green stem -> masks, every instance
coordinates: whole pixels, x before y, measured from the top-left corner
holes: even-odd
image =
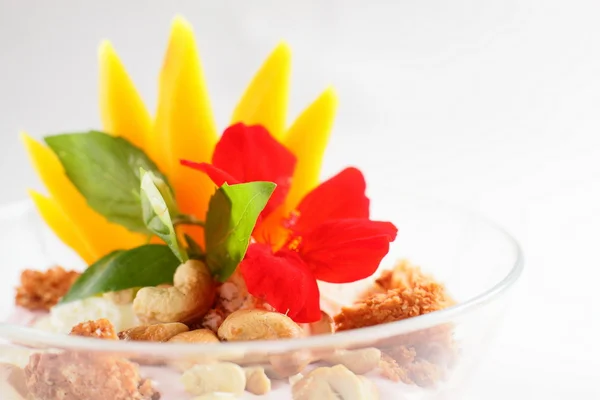
[[[191,215],[183,214],[181,214],[177,216],[172,221],[175,226],[180,225],[193,225],[203,227],[205,227],[205,222],[196,218],[195,216]]]

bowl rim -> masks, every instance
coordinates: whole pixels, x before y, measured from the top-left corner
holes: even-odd
[[[520,244],[505,228],[487,217],[470,209],[427,197],[410,194],[411,199],[421,199],[438,205],[464,217],[474,219],[500,234],[514,251],[514,262],[508,273],[491,287],[474,297],[445,309],[398,321],[352,330],[344,331],[331,335],[319,335],[295,339],[279,340],[265,340],[208,344],[104,341],[91,338],[69,336],[62,334],[50,333],[37,329],[0,321],[0,348],[7,340],[10,344],[36,348],[50,348],[67,350],[125,354],[141,354],[145,356],[170,358],[181,355],[192,356],[196,355],[221,357],[226,356],[242,356],[248,353],[270,353],[275,354],[293,351],[304,351],[314,349],[360,347],[361,343],[372,342],[415,331],[447,323],[458,317],[472,312],[498,299],[515,285],[524,270],[524,256]],[[16,213],[24,214],[31,211],[33,204],[25,200],[16,202],[0,205],[0,218],[17,217]]]

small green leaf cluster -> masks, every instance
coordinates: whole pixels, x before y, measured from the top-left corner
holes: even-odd
[[[225,281],[230,277],[244,257],[257,221],[277,185],[270,182],[254,182],[231,185],[225,184],[218,188],[210,199],[208,211],[203,220],[194,215],[182,214],[177,205],[176,196],[166,177],[144,151],[122,138],[95,131],[83,133],[73,133],[50,136],[45,138],[47,144],[58,157],[69,179],[86,200],[89,206],[108,220],[132,231],[159,237],[165,244],[147,244],[134,248],[114,251],[89,266],[61,301],[67,302],[118,290],[172,283],[175,270],[182,263],[191,258],[204,260],[216,280]],[[188,235],[179,231],[178,226],[195,225],[203,227],[205,231],[205,250]]]

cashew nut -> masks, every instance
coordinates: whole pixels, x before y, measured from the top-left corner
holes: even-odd
[[[188,327],[181,323],[173,323],[157,324],[146,326],[138,326],[118,333],[119,339],[133,341],[146,341],[165,342],[177,335],[188,331]]]
[[[139,290],[133,302],[133,309],[141,322],[148,323],[187,322],[201,317],[206,314],[212,305],[215,297],[215,286],[210,273],[205,264],[197,260],[189,260],[177,268],[174,277],[174,287],[147,287]]]
[[[334,354],[323,359],[323,361],[331,365],[342,364],[355,374],[365,374],[374,369],[378,366],[381,359],[381,350],[374,348],[363,348],[365,349],[351,350],[338,350]]]
[[[191,331],[185,332],[176,335],[169,339],[168,342],[173,343],[219,343],[219,340],[211,330],[207,329],[199,329]],[[195,356],[186,360],[173,362],[172,365],[182,371],[186,370],[193,367],[196,364],[207,361],[206,357],[200,358]]]
[[[181,378],[181,381],[186,391],[194,395],[203,395],[215,392],[223,392],[241,395],[244,391],[246,384],[246,377],[242,368],[235,364],[227,362],[221,362],[221,363],[197,365],[184,372]]]
[[[119,291],[113,292],[108,292],[103,294],[104,298],[111,301],[117,305],[124,305],[132,303],[136,295],[137,289],[130,288],[132,289],[127,289]]]
[[[302,372],[306,367],[309,364],[313,361],[312,355],[310,353],[303,351],[297,351],[297,352],[278,355],[272,355],[268,357],[272,368],[268,372],[269,375],[276,379],[284,379]]]
[[[321,318],[319,321],[309,324],[309,330],[311,335],[332,334],[334,333],[334,322],[331,316],[325,312],[321,310]]]
[[[293,386],[294,385],[301,380],[304,376],[300,373],[298,373],[298,374],[290,376],[288,379],[289,384]]]
[[[269,340],[274,339],[297,338],[303,336],[303,330],[295,322],[285,315],[275,312],[253,309],[235,311],[226,318],[218,329],[218,335],[221,340],[230,341]]]
[[[27,398],[28,392],[26,385],[24,370],[17,366],[9,363],[0,363],[0,391],[3,400],[23,400]]]
[[[270,392],[271,388],[271,382],[265,373],[264,368],[260,367],[249,367],[244,369],[246,380],[246,385],[245,389],[249,392],[256,395],[262,395]]]
[[[195,330],[182,332],[170,338],[167,342],[186,343],[219,343],[219,340],[215,334],[211,330],[207,329],[197,329]]]
[[[333,400],[375,400],[379,399],[378,391],[375,385],[365,377],[355,375],[343,365],[337,365],[333,367],[321,367],[314,370],[309,373],[303,378],[292,386],[292,394],[293,400],[308,400],[312,399]]]

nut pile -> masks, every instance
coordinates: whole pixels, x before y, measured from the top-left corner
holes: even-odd
[[[138,365],[122,357],[79,351],[64,351],[62,352],[41,352],[32,354],[24,369],[12,364],[3,364],[0,380],[0,392],[3,398],[19,400],[31,399],[36,400],[52,400],[56,399],[73,400],[97,400],[116,399],[139,400],[160,400],[160,393],[154,389],[152,382],[140,376]],[[112,325],[108,320],[86,321],[72,328],[72,335],[90,337],[106,340],[118,340]]]
[[[274,311],[268,304],[249,295],[240,276],[236,273],[226,282],[220,285],[214,282],[206,266],[201,261],[191,260],[177,267],[173,284],[104,294],[106,298],[118,304],[131,304],[142,325],[116,333],[108,320],[86,321],[74,327],[70,334],[110,340],[208,344],[229,341],[282,340],[327,334],[400,320],[445,308],[453,304],[444,287],[409,263],[401,262],[392,270],[383,272],[370,289],[358,298],[355,304],[343,308],[334,318],[323,311],[321,321],[299,325],[285,315]],[[246,355],[234,363],[215,360],[181,357],[165,366],[181,372],[181,383],[187,392],[199,399],[222,398],[235,398],[246,392],[263,396],[271,391],[272,380],[289,380],[294,400],[308,400],[314,398],[338,398],[347,400],[378,399],[377,388],[365,375],[374,372],[390,380],[426,387],[435,385],[444,378],[446,369],[451,366],[456,356],[452,326],[440,326],[389,339],[370,348],[316,352],[301,352],[279,355]],[[20,393],[25,389],[35,399],[62,398],[60,393],[73,393],[69,399],[157,399],[161,396],[153,387],[151,382],[140,377],[137,364],[122,358],[69,352],[58,354],[34,354],[25,369],[11,376],[23,376],[23,385],[13,385],[14,391]],[[91,395],[85,388],[105,387],[101,392]]]

